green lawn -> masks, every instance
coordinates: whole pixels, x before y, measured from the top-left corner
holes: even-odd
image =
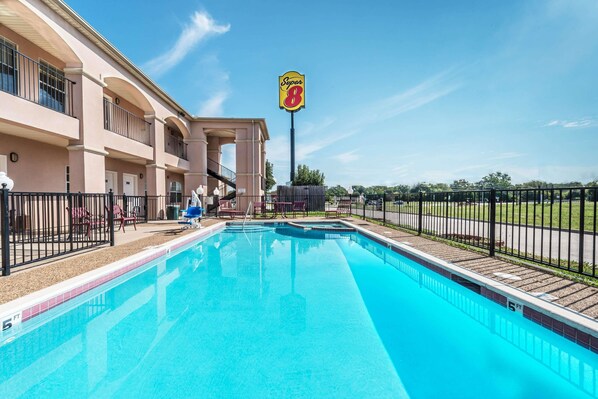
[[[557,228],[579,230],[580,226],[580,201],[571,202],[563,201],[562,203],[556,202],[552,204],[548,203],[537,204],[532,202],[522,203],[496,203],[496,218],[497,222],[540,226]],[[489,203],[470,204],[449,202],[448,209],[448,217],[453,217],[489,221]],[[584,230],[588,232],[598,231],[598,220],[596,220],[596,211],[597,203],[586,201],[585,205]],[[447,208],[445,202],[423,202],[423,215],[447,216]],[[418,213],[419,202],[405,203],[401,205],[395,205],[391,202],[387,202],[387,211],[393,212]],[[374,207],[368,206],[368,210]]]

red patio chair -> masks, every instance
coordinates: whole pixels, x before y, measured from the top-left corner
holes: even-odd
[[[113,209],[114,221],[120,221],[119,231],[122,227],[123,232],[125,232],[125,223],[132,221],[136,231],[136,225],[137,213],[134,211],[128,213],[123,211],[120,205],[114,204]]]

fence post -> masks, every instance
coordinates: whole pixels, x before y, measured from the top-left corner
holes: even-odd
[[[496,231],[495,233],[496,223],[496,189],[492,188],[490,191],[490,200],[489,204],[490,204],[489,216],[490,220],[489,231],[489,254],[491,257],[495,256],[495,239]]]
[[[72,195],[69,191],[67,194],[68,212],[67,218],[68,216],[69,245],[70,251],[73,251],[73,241],[74,237],[73,237],[75,232],[73,230],[73,202]]]
[[[366,205],[367,201],[364,197],[363,208],[363,220],[367,219],[366,218]]]
[[[123,209],[125,213],[128,213],[128,199],[126,194],[124,192],[123,195]]]
[[[584,257],[584,243],[585,221],[585,188],[581,188],[580,193],[580,209],[579,232],[579,261],[578,272],[583,275]]]
[[[6,276],[10,275],[10,260],[9,221],[8,196],[9,190],[3,186],[0,190],[0,233],[1,241],[2,275]]]
[[[417,232],[418,230],[418,235],[422,234],[423,214],[423,192],[421,191],[419,192],[418,209],[418,227]]]
[[[148,223],[148,197],[147,190],[145,190],[144,199],[144,215],[145,223]]]
[[[109,226],[110,242],[110,246],[114,246],[115,245],[114,228],[114,194],[111,188],[109,191],[109,209],[108,216]]]
[[[445,238],[449,239],[449,218],[450,194],[447,192],[445,195],[445,202],[446,206],[445,213]]]
[[[386,194],[384,191],[383,196],[382,198],[383,200],[382,208],[383,212],[383,224],[385,227],[386,223]]]

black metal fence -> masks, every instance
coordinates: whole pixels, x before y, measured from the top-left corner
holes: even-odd
[[[598,238],[598,187],[578,187],[576,188],[516,189],[426,193],[361,197],[352,197],[352,213],[357,216],[377,220],[385,224],[390,224],[422,234],[434,236],[485,249],[493,256],[497,253],[507,255],[597,278],[596,269]]]
[[[113,211],[112,210],[113,198],[112,194],[28,193],[12,192],[2,189],[0,193],[0,250],[2,257],[2,275],[9,275],[12,268],[55,257],[104,244],[114,245]]]

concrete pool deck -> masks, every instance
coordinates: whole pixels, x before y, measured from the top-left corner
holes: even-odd
[[[598,318],[598,288],[570,280],[539,269],[514,264],[476,252],[451,246],[444,243],[354,218],[345,218],[346,221],[400,243],[405,244],[441,259],[500,282],[534,294],[543,293],[543,298],[581,313],[594,319]],[[15,269],[9,277],[0,277],[0,305],[31,293],[140,252],[148,247],[157,246],[191,232],[196,229],[181,230],[178,224],[166,221],[140,224],[137,231],[130,229],[125,233],[116,233],[116,247],[104,246],[32,267]],[[221,222],[231,221],[230,217],[220,219],[204,219],[201,224],[206,227]],[[328,221],[334,220],[316,217],[291,219],[291,220]],[[290,220],[281,218],[282,222]]]

